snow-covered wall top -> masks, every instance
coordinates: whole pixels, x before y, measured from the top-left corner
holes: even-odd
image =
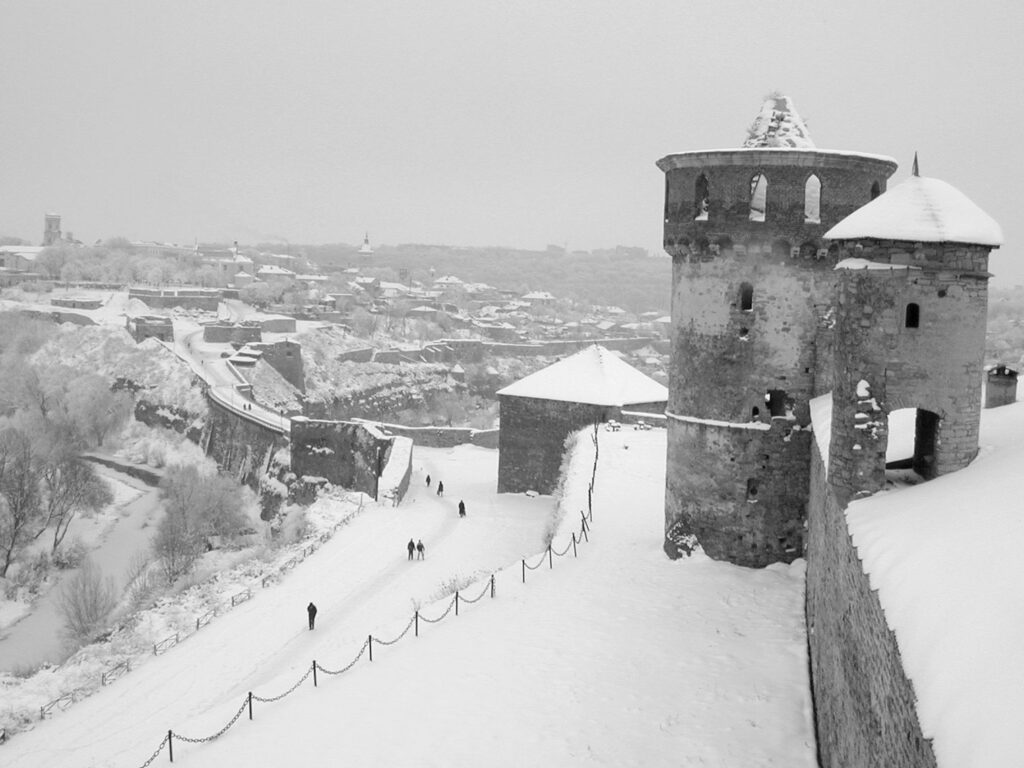
[[[806,125],[795,109],[791,99],[787,96],[775,94],[765,100],[759,113],[748,131],[748,136],[742,146],[746,148],[765,148],[788,147],[814,149],[815,145],[811,139]]]
[[[859,209],[830,229],[825,235],[826,239],[843,240],[866,238],[920,242],[957,242],[997,247],[1004,242],[1000,225],[965,195],[947,182],[933,178],[912,176]]]
[[[913,683],[922,732],[933,740],[939,766],[990,766],[1019,765],[1024,743],[1020,720],[1024,707],[1024,668],[1019,651],[1024,644],[1024,613],[1020,608],[1020,585],[1024,580],[1024,561],[1020,556],[1020,542],[1024,534],[1024,518],[1020,513],[1019,471],[1024,453],[1019,437],[1024,426],[1024,402],[982,412],[980,455],[964,469],[909,488],[877,494],[851,503],[846,512],[850,534],[898,643],[906,673]]]

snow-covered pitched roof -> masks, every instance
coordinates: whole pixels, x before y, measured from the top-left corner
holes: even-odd
[[[960,242],[998,247],[1004,241],[1000,225],[960,191],[946,182],[934,178],[911,176],[842,220],[825,234],[826,239],[841,240],[865,238],[919,242]]]
[[[609,406],[622,406],[632,404],[667,401],[668,389],[623,361],[604,347],[593,345],[500,390],[497,394]]]
[[[256,275],[263,276],[282,276],[293,277],[295,276],[295,272],[275,265],[266,265],[259,268]]]
[[[787,147],[813,149],[815,145],[811,139],[806,125],[794,108],[791,98],[776,93],[765,100],[759,113],[748,131],[748,136],[742,147],[747,148],[768,148]]]

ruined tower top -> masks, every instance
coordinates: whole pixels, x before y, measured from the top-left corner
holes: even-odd
[[[759,113],[748,131],[748,135],[742,146],[746,148],[774,148],[785,147],[811,149],[815,148],[806,125],[796,110],[791,99],[787,96],[775,93],[765,100]]]

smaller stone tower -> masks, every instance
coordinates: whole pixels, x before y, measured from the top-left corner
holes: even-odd
[[[1016,396],[1018,376],[1018,372],[1002,364],[991,366],[986,372],[985,405],[986,409],[998,407],[1016,402]]]
[[[917,408],[913,468],[925,480],[964,468],[977,454],[986,320],[989,252],[1002,243],[1001,227],[963,194],[942,180],[914,176],[844,219],[824,235],[839,246],[835,310],[832,430],[828,477],[839,498],[847,500],[879,491],[884,485],[889,414],[898,409]]]
[[[62,239],[61,224],[61,218],[59,214],[53,213],[46,213],[44,219],[44,234],[42,246],[52,246],[60,243]]]

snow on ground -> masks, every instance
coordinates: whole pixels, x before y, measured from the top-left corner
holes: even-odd
[[[551,498],[494,494],[498,453],[473,446],[415,450],[413,486],[400,508],[372,505],[285,577],[161,656],[149,659],[119,681],[2,746],[5,766],[140,765],[156,750],[169,727],[189,737],[216,733],[240,709],[248,691],[270,698],[292,687],[316,662],[334,670],[351,662],[370,634],[386,640],[398,636],[416,608],[434,619],[450,604],[446,589],[480,576],[462,595],[473,598],[486,588],[486,574],[496,568],[496,600],[486,596],[436,624],[421,623],[418,639],[411,631],[393,647],[375,643],[372,664],[365,655],[339,678],[320,673],[318,688],[308,678],[287,699],[255,704],[252,724],[245,715],[218,741],[197,745],[175,740],[174,763],[189,766],[260,765],[516,766],[537,764],[815,766],[803,615],[803,563],[752,571],[698,557],[670,562],[662,552],[665,432],[600,433],[601,455],[591,532],[574,559],[568,532],[577,526],[576,510],[585,506],[589,463],[584,455],[566,486],[564,526],[554,545],[569,550],[549,569],[541,556],[555,503]],[[426,560],[409,563],[404,549],[409,536],[425,541]],[[306,629],[305,605],[311,600],[319,606],[316,631]],[[423,482],[427,473],[447,486],[443,499]],[[537,566],[522,584],[521,555]],[[460,498],[468,505],[465,520],[456,515]]]
[[[846,516],[860,557],[898,641],[903,662],[918,699],[917,709],[924,735],[932,739],[939,765],[960,768],[1019,765],[1024,751],[1024,732],[1019,725],[1024,706],[1024,619],[1019,586],[1024,582],[1024,562],[1019,553],[1024,535],[1024,518],[1021,514],[1019,477],[1024,458],[1020,435],[1024,429],[1024,402],[982,411],[980,454],[968,468],[909,488],[879,494],[850,504]]]

